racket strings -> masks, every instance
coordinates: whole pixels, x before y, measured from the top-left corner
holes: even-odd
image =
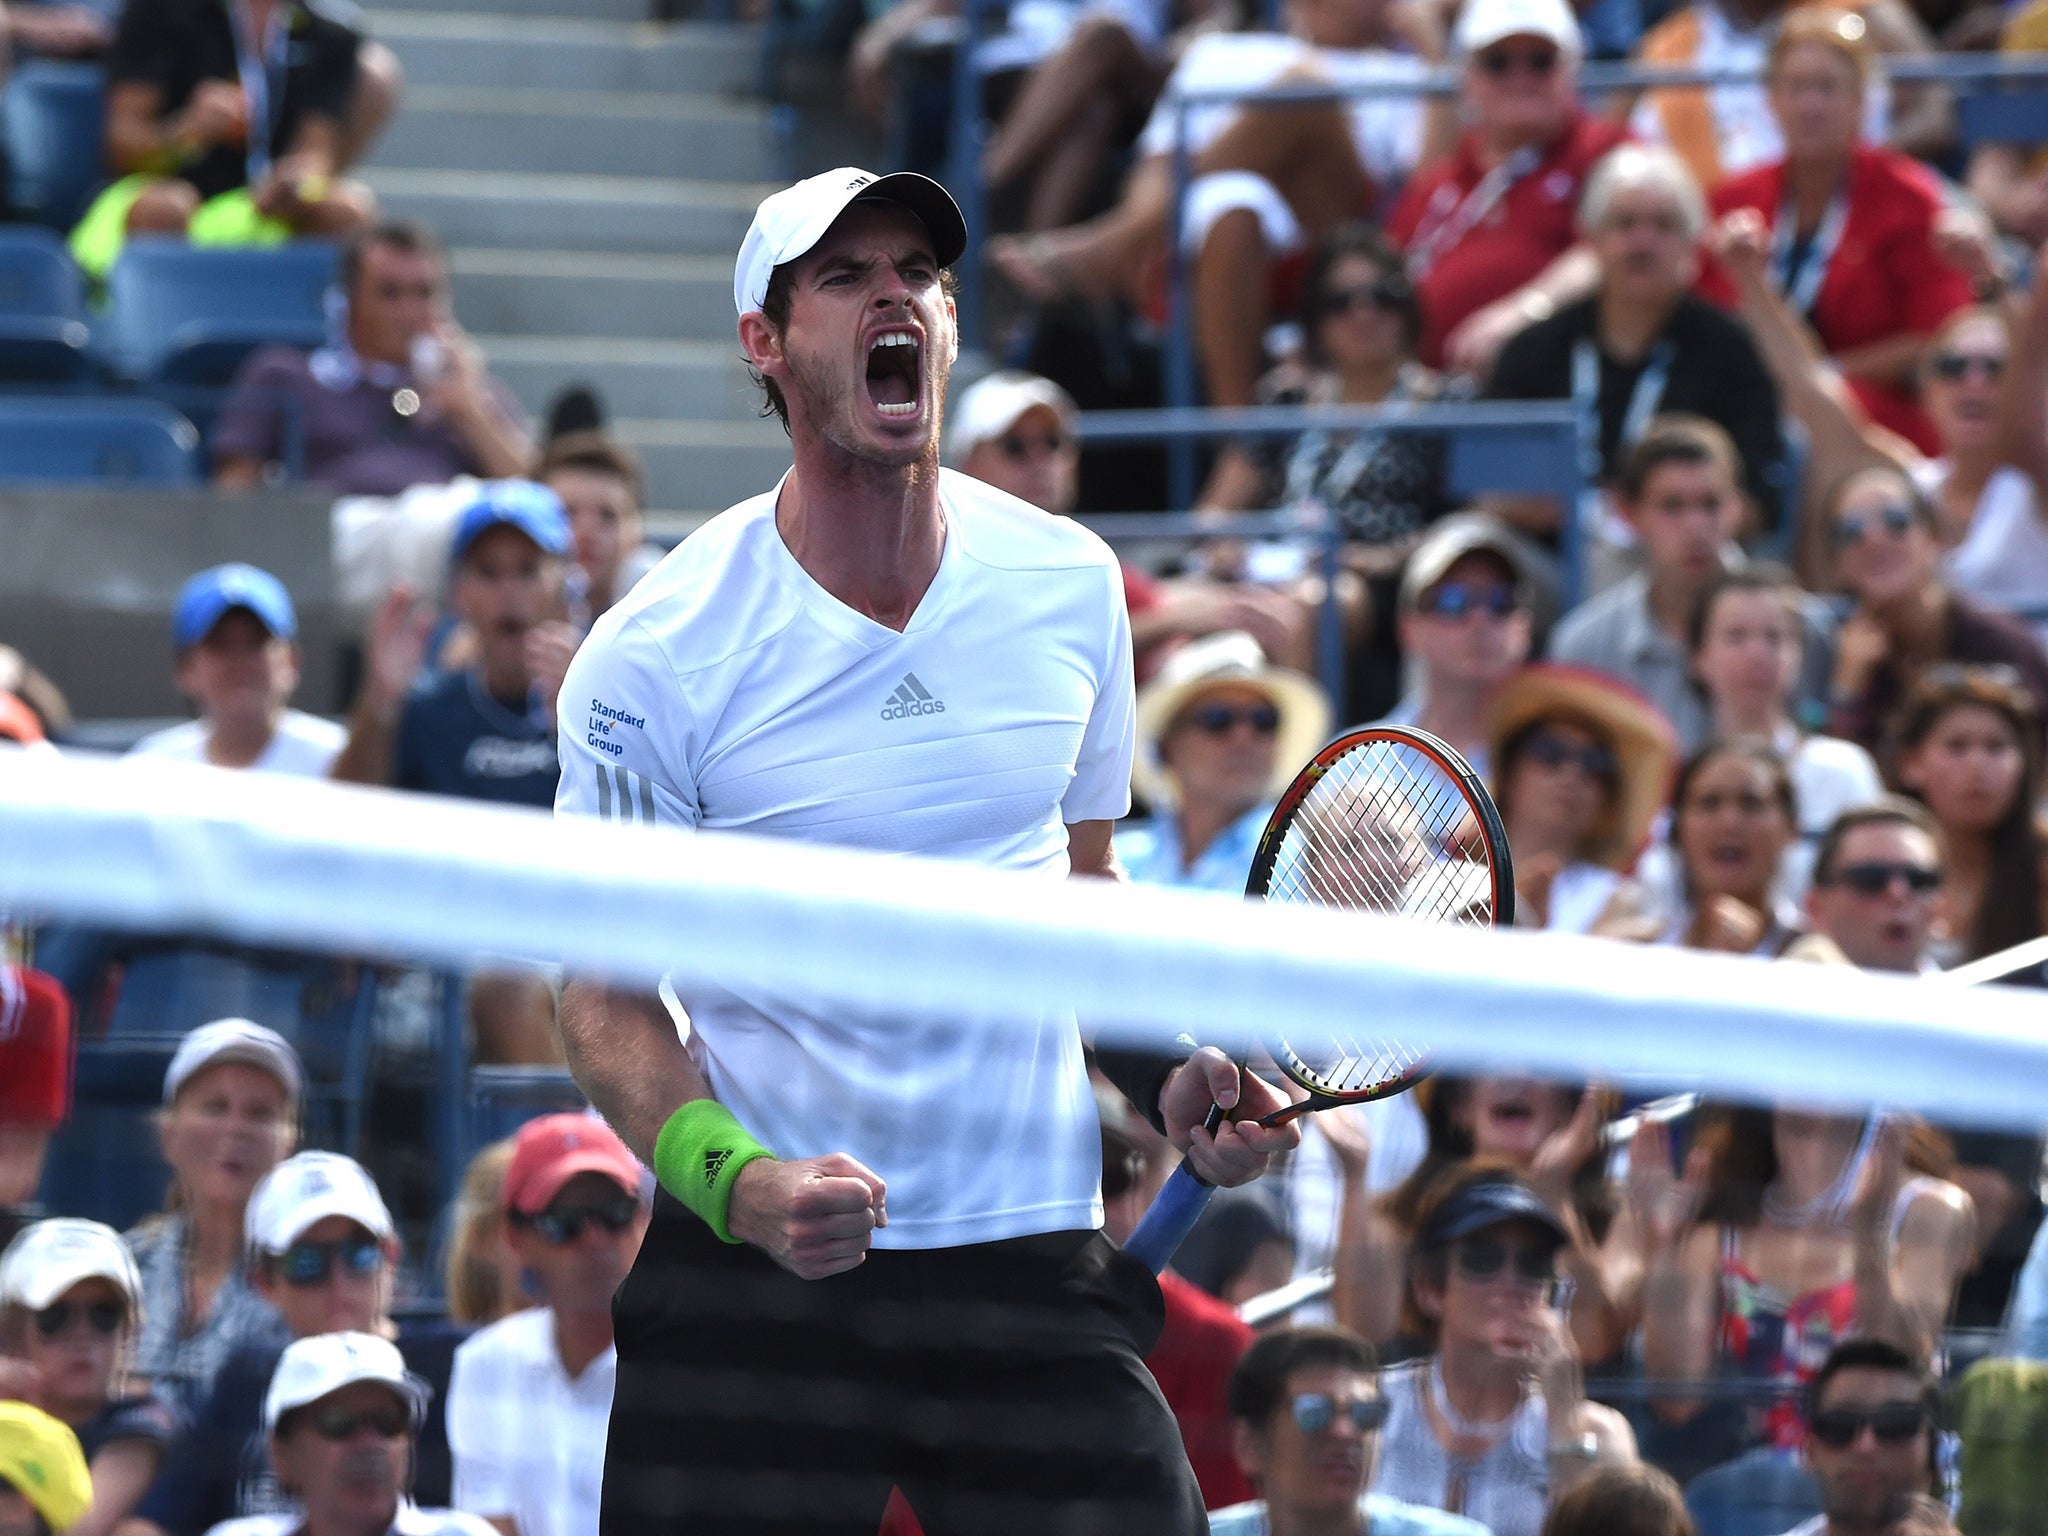
[[[1370,739],[1333,760],[1298,805],[1280,835],[1266,889],[1267,900],[1333,906],[1471,926],[1490,926],[1495,918],[1493,878],[1471,800],[1463,786],[1434,757],[1408,742]],[[1302,1083],[1334,1095],[1359,1095],[1404,1079],[1425,1065],[1426,1049],[1392,1037],[1363,1033],[1328,1040],[1305,1056],[1282,1042],[1275,1046],[1280,1065]]]

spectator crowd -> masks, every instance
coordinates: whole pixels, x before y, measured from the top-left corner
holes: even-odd
[[[1515,856],[1518,923],[1607,940],[1929,977],[2048,935],[2048,168],[2034,146],[1961,141],[1952,85],[1887,79],[1886,60],[2048,40],[2048,1],[1874,0],[1851,9],[1781,0],[1297,0],[1272,27],[1197,4],[1016,7],[1004,26],[982,174],[999,224],[984,248],[1005,361],[948,403],[945,463],[1058,517],[1150,509],[1149,478],[1090,465],[1077,401],[1114,402],[1132,370],[1105,362],[1158,346],[1168,268],[1185,268],[1184,324],[1207,405],[1383,407],[1371,425],[1220,442],[1203,460],[1196,536],[1132,543],[1122,573],[1138,676],[1135,813],[1115,841],[1130,880],[1240,894],[1274,798],[1337,729],[1376,721],[1424,728],[1462,752],[1496,796]],[[1402,1097],[1316,1115],[1273,1178],[1219,1196],[1162,1283],[1167,1325],[1148,1361],[1180,1423],[1216,1532],[1366,1536],[2012,1536],[2048,1528],[2048,1134],[1842,1109],[1792,1083],[1774,1104],[1733,1104],[1598,1079],[1438,1075]],[[0,920],[0,1535],[594,1536],[615,1367],[612,1302],[646,1230],[652,1179],[599,1118],[539,1113],[473,1154],[445,1210],[420,1176],[417,1064],[422,973]],[[402,72],[354,13],[313,0],[129,0],[115,21],[64,0],[12,0],[0,24],[16,55],[105,61],[104,182],[67,235],[80,270],[103,279],[134,236],[230,246],[339,242],[324,344],[252,350],[208,423],[211,477],[229,495],[293,481],[396,505],[431,552],[375,606],[346,700],[298,700],[305,659],[293,593],[243,562],[192,573],[157,658],[192,715],[131,742],[134,757],[545,808],[555,803],[558,694],[582,636],[654,566],[640,464],[582,397],[537,433],[453,316],[447,258],[432,229],[386,216],[351,170],[403,105]],[[1478,400],[1570,402],[1583,489],[1577,496],[1454,494],[1451,453],[1401,411]],[[169,1039],[144,1097],[162,1186],[137,1166],[104,1210],[70,1201],[66,1147],[111,1123],[73,1067],[83,1044]],[[557,1068],[556,977],[506,965],[466,979],[460,1019],[475,1062]],[[1174,1160],[1166,1142],[1099,1079],[1107,1229],[1126,1237]],[[946,0],[895,0],[852,42],[850,101],[883,121],[908,112],[911,44]],[[77,724],[35,659],[0,648],[0,750],[42,750]],[[1589,57],[1755,75],[1595,99],[1580,88]],[[1178,108],[1183,94],[1297,86],[1326,95]],[[1279,509],[1300,532],[1242,534],[1238,514]]]

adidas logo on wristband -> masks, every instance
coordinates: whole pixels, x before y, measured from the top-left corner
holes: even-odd
[[[715,1185],[720,1171],[732,1155],[730,1149],[719,1149],[707,1153],[704,1165],[704,1175],[707,1188]]]

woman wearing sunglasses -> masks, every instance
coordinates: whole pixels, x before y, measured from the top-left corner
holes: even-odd
[[[1256,845],[1272,802],[1328,737],[1330,712],[1320,686],[1300,673],[1270,665],[1253,637],[1241,631],[1224,631],[1187,644],[1168,657],[1138,696],[1132,790],[1153,810],[1150,818],[1118,833],[1118,851],[1131,880],[1243,893]]]
[[[1496,796],[1514,852],[1520,909],[1535,926],[1582,933],[1635,904],[1629,874],[1663,800],[1677,751],[1672,727],[1656,709],[1634,691],[1592,670],[1552,664],[1526,666],[1500,687],[1492,703],[1490,737]]]
[[[1784,1104],[1775,1109],[1725,1108],[1709,1112],[1681,1175],[1672,1169],[1669,1137],[1661,1126],[1646,1126],[1633,1144],[1627,1190],[1629,1224],[1643,1247],[1643,1356],[1648,1375],[1661,1388],[1650,1404],[1656,1422],[1691,1468],[1760,1444],[1793,1449],[1801,1440],[1799,1390],[1811,1383],[1833,1345],[1855,1333],[1884,1340],[1918,1361],[1930,1358],[1972,1254],[1975,1213],[1967,1193],[1935,1173],[1945,1165],[1944,1148],[1914,1122],[1841,1117]],[[1777,1385],[1783,1393],[1754,1408],[1711,1404],[1690,1389],[1722,1373]]]
[[[1981,958],[2048,932],[2048,835],[2039,812],[2043,789],[2041,723],[2033,702],[2012,674],[1993,667],[1940,667],[1923,676],[1892,723],[1892,764],[1897,786],[1924,803],[1940,828],[1947,855],[1945,875],[1937,899],[1938,924],[1946,936],[1937,942],[1938,958],[1950,964]]]
[[[1472,1162],[1449,1170],[1424,1198],[1406,1289],[1407,1329],[1429,1346],[1425,1357],[1388,1371],[1382,1382],[1389,1410],[1374,1490],[1413,1503],[1470,1515],[1498,1536],[1538,1536],[1550,1503],[1596,1463],[1634,1460],[1634,1437],[1618,1413],[1585,1400],[1579,1357],[1568,1321],[1570,1301],[1559,1281],[1558,1256],[1569,1239],[1564,1225],[1525,1179],[1505,1167]]]
[[[1973,300],[1969,277],[1938,250],[1935,227],[1946,205],[1939,181],[1925,167],[1899,151],[1861,142],[1864,108],[1876,72],[1864,18],[1848,10],[1816,8],[1788,11],[1771,46],[1766,65],[1766,91],[1785,146],[1783,159],[1734,177],[1713,190],[1710,201],[1716,216],[1751,210],[1769,229],[1771,274],[1873,420],[1932,454],[1938,445],[1914,398],[1917,370],[1928,339],[1944,319]],[[1725,280],[1710,285],[1714,293],[1732,299]]]
[[[0,1256],[0,1398],[18,1398],[35,1404],[75,1432],[92,1476],[92,1504],[70,1531],[76,1536],[107,1536],[135,1510],[179,1428],[174,1413],[127,1377],[141,1287],[134,1261],[118,1234],[98,1222],[59,1217],[26,1227]]]

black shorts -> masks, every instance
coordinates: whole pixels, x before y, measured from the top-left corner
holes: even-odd
[[[644,1246],[614,1305],[619,1368],[605,1467],[601,1531],[607,1535],[874,1536],[891,1486],[900,1486],[930,1536],[1203,1536],[1207,1521],[1176,1423],[1143,1361],[1163,1323],[1163,1306],[1153,1277],[1098,1232],[1063,1232],[944,1250],[874,1250],[859,1268],[821,1281],[798,1280],[754,1248],[722,1244],[699,1219],[661,1191]]]

